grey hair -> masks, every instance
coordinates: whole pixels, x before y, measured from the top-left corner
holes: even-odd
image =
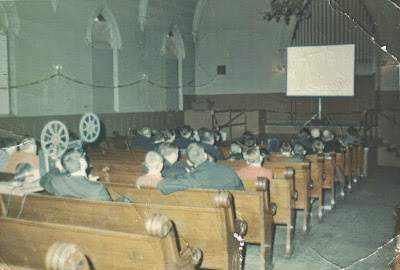
[[[163,158],[158,152],[154,151],[148,151],[145,157],[144,164],[148,169],[149,169],[157,167],[158,165],[163,163]]]
[[[254,147],[250,148],[246,151],[243,154],[243,156],[246,162],[247,162],[251,165],[252,164],[256,164],[260,163],[260,162],[262,158],[260,153],[260,149],[257,147]]]
[[[167,157],[172,155],[173,154],[177,154],[179,151],[178,147],[173,144],[169,143],[165,143],[161,145],[159,151],[163,157]]]

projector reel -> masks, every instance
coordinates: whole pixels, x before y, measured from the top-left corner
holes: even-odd
[[[96,114],[92,113],[87,113],[82,116],[80,123],[79,128],[81,139],[84,141],[89,143],[93,142],[99,137],[100,133],[100,121]]]
[[[69,135],[68,131],[66,127],[62,122],[58,121],[49,121],[45,126],[42,131],[41,136],[41,145],[44,152],[53,159],[57,159],[61,157],[67,149],[69,142]]]

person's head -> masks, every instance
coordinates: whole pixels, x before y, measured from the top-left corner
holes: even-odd
[[[254,147],[256,144],[256,139],[253,137],[249,137],[244,139],[244,144],[245,146],[251,148],[249,147]]]
[[[254,135],[249,131],[245,131],[242,136],[243,140],[244,141],[249,138],[254,138]]]
[[[199,134],[198,130],[194,130],[192,134],[192,136],[193,140],[199,142],[200,140]]]
[[[310,135],[310,130],[308,128],[304,127],[305,128],[300,129],[299,133],[299,137],[307,139],[309,139],[311,134]]]
[[[150,138],[151,138],[151,133],[152,135],[151,129],[148,127],[143,127],[139,132],[139,134],[145,137]]]
[[[268,151],[273,152],[279,152],[280,148],[280,142],[278,138],[274,136],[275,137],[273,137],[269,139],[268,140]]]
[[[66,171],[67,172],[71,174],[77,173],[81,173],[86,175],[86,170],[88,166],[88,164],[84,156],[80,152],[76,151],[73,149],[66,151],[61,158],[61,163],[63,167]]]
[[[213,145],[215,140],[214,137],[214,132],[209,130],[208,130],[204,132],[203,132],[202,136],[200,138],[201,142],[207,144]]]
[[[241,153],[242,151],[242,150],[239,144],[235,143],[232,143],[229,148],[230,149],[230,153],[233,154]]]
[[[260,151],[258,147],[253,147],[251,148],[250,148],[243,153],[244,160],[245,160],[247,164],[251,165],[260,166],[262,163],[263,159],[260,153]]]
[[[169,163],[174,164],[178,159],[179,155],[179,151],[178,147],[170,143],[166,143],[161,146],[159,151],[164,159],[166,159]]]
[[[322,137],[324,141],[330,141],[334,139],[334,137],[335,137],[333,132],[329,130],[324,130],[322,134]]]
[[[194,167],[197,167],[208,159],[208,157],[207,153],[205,153],[203,146],[197,143],[192,143],[188,146],[187,151],[187,157],[190,163],[193,164]]]
[[[185,125],[179,128],[179,132],[181,136],[188,139],[189,138],[192,136],[193,129],[189,126],[187,125]]]
[[[293,150],[292,149],[290,142],[286,141],[282,142],[281,148],[281,152],[284,153],[289,153]]]
[[[316,128],[315,128],[313,129],[312,129],[310,133],[312,138],[315,138],[313,139],[321,137],[321,133],[320,129]]]
[[[164,142],[164,135],[162,131],[160,130],[155,130],[154,133],[154,143],[157,143]]]
[[[347,130],[348,135],[356,137],[358,137],[358,133],[357,129],[353,126],[350,126]]]
[[[19,163],[16,167],[16,173],[13,179],[14,180],[20,182],[31,183],[39,179],[40,179],[40,175],[39,170],[35,169],[30,163]]]
[[[201,138],[204,133],[204,132],[209,131],[209,129],[204,127],[202,127],[198,129],[197,132],[200,139],[201,139]]]
[[[144,164],[148,170],[148,174],[159,173],[160,173],[163,167],[163,159],[161,155],[158,152],[154,151],[150,151],[146,153],[145,157]]]
[[[176,136],[175,131],[171,129],[166,129],[168,130],[164,130],[163,133],[165,142],[170,143],[171,143],[175,140]]]
[[[3,146],[8,154],[11,155],[12,155],[17,151],[18,145],[17,141],[15,139],[11,138],[6,138],[4,139],[3,140]]]
[[[318,153],[322,153],[324,148],[324,144],[322,140],[318,140],[318,139],[314,141],[312,145],[312,147],[314,151],[314,152]]]
[[[293,147],[293,151],[295,155],[299,155],[304,156],[306,153],[305,147],[301,144],[299,143],[295,143]]]
[[[32,137],[24,137],[21,141],[19,147],[20,150],[29,153],[36,154],[37,150],[37,147],[35,139]]]

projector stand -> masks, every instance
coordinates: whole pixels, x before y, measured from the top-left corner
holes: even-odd
[[[305,123],[303,126],[307,126],[310,122],[318,122],[311,125],[315,126],[321,126],[325,125],[325,124],[322,118],[322,101],[320,97],[318,100],[318,112],[315,114],[307,121]],[[318,120],[316,120],[316,118],[318,115]]]

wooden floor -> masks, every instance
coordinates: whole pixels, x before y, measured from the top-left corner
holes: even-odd
[[[394,235],[395,221],[393,214],[394,208],[400,206],[400,169],[391,167],[378,167],[371,175],[353,187],[352,193],[348,195],[344,201],[338,198],[336,210],[331,211],[325,210],[324,222],[318,223],[316,202],[312,207],[311,230],[309,235],[305,236],[301,233],[302,227],[302,217],[298,215],[296,219],[296,230],[292,257],[288,259],[284,257],[285,241],[285,228],[277,226],[273,258],[273,269],[283,270],[288,269],[352,269],[387,269],[394,256],[395,241],[392,240]],[[245,264],[244,270],[258,269],[258,246],[248,245],[246,249]],[[329,203],[329,195],[325,201]]]

